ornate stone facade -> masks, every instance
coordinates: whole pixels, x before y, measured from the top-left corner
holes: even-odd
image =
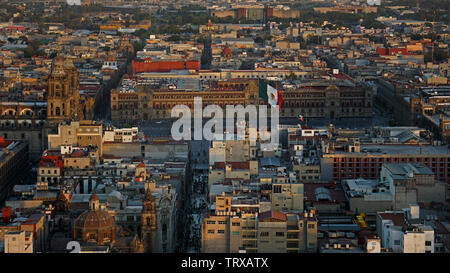
[[[144,246],[144,251],[148,253],[171,253],[175,251],[176,245],[176,196],[175,189],[169,185],[167,186],[155,187],[155,182],[146,183],[146,191],[143,203],[143,207],[141,217],[141,241]]]
[[[155,249],[156,239],[156,229],[157,227],[156,222],[155,199],[151,193],[150,189],[147,189],[143,200],[141,218],[141,240],[144,246],[144,251],[147,253],[151,253]]]
[[[58,123],[59,121],[72,120],[92,119],[93,115],[94,100],[91,96],[80,97],[79,91],[78,72],[70,59],[65,59],[61,56],[56,56],[52,63],[51,73],[48,78],[47,109],[47,121],[52,124]]]
[[[36,159],[40,156],[47,144],[47,137],[49,129],[46,125],[46,102],[0,102],[0,137],[4,137],[6,139],[19,139],[28,141],[29,145],[30,156],[34,159]]]
[[[373,115],[372,104],[373,97],[372,90],[363,86],[351,83],[330,81],[320,81],[301,85],[296,88],[289,89],[282,91],[283,101],[280,112],[280,117],[295,117],[301,115],[306,118],[328,118],[332,119],[336,118],[355,117],[370,117]]]
[[[48,80],[47,109],[47,119],[50,121],[58,121],[76,119],[82,118],[82,109],[80,106],[80,97],[78,87],[78,73],[72,62],[68,59],[64,60],[62,56],[57,56],[53,61],[51,71]]]
[[[166,118],[171,118],[171,110],[176,105],[186,105],[190,107],[193,114],[194,101],[194,97],[201,97],[203,102],[203,106],[214,104],[221,106],[224,110],[226,105],[239,105],[258,104],[259,100],[258,95],[258,80],[250,79],[247,80],[218,81],[217,86],[210,89],[211,90],[198,91],[159,89],[150,89],[142,88],[137,92],[122,92],[115,90],[111,92],[111,118],[115,121],[121,121],[142,119],[144,120]]]
[[[202,97],[203,107],[211,104],[220,105],[224,110],[226,105],[254,105],[265,104],[258,96],[258,79],[232,79],[224,81],[218,81],[216,86],[208,90],[194,91],[171,89],[153,89],[141,88],[136,92],[122,92],[115,90],[111,92],[111,120],[118,121],[147,120],[152,119],[171,118],[171,109],[176,105],[187,105],[193,111],[194,97]],[[372,107],[373,94],[371,89],[350,81],[333,81],[320,80],[309,83],[301,84],[293,88],[281,90],[283,101],[280,112],[280,117],[296,117],[300,114],[306,118],[328,118],[333,119],[347,117],[369,117],[373,116]]]

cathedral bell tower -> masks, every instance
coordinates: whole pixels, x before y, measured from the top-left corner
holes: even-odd
[[[156,231],[157,225],[156,220],[155,199],[151,192],[150,187],[147,187],[145,195],[143,201],[143,205],[141,216],[141,240],[143,244],[146,253],[150,253],[155,250]]]
[[[70,59],[65,59],[59,55],[53,59],[50,74],[48,78],[47,109],[47,120],[51,122],[57,122],[65,120],[79,119],[83,119],[82,114],[82,109],[80,106],[80,101],[78,77],[78,71]]]

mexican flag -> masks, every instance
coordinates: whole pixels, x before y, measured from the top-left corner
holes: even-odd
[[[263,80],[259,78],[258,86],[259,84],[259,97],[270,104],[273,107],[277,107],[280,111],[280,107],[283,100],[281,93],[276,89]]]

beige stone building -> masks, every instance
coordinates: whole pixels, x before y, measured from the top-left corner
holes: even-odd
[[[5,235],[4,242],[4,253],[33,253],[33,233],[24,231],[18,231],[14,232],[9,232]]]
[[[27,214],[29,213],[24,214],[19,218],[14,219],[16,223],[15,225],[9,224],[12,219],[8,219],[8,223],[0,223],[0,241],[7,240],[8,234],[10,234],[9,239],[14,240],[13,238],[19,239],[20,236],[25,236],[24,245],[18,244],[10,246],[12,250],[25,249],[21,247],[27,248],[27,251],[39,252],[43,252],[47,249],[48,241],[48,224],[46,215],[42,213],[33,213]],[[32,244],[32,248],[30,249],[25,246],[28,244]],[[22,235],[17,232],[26,232]],[[6,244],[5,247],[6,250]]]
[[[251,175],[255,175],[258,174],[258,161],[249,161],[245,162],[215,162],[213,166],[210,167],[208,178],[208,184],[211,185],[215,183],[224,181],[226,179],[234,179],[238,178],[240,179],[249,180]]]
[[[319,182],[320,180],[320,165],[295,164],[293,164],[293,169],[297,174],[299,181],[304,182]]]
[[[202,226],[202,253],[236,253],[240,252],[253,253],[284,253],[317,252],[317,219],[313,211],[302,213],[286,213],[275,211],[269,211],[261,213],[236,211],[232,209],[231,201],[232,197],[223,195],[216,197],[216,210],[205,217]]]
[[[96,160],[95,154],[85,150],[76,150],[71,153],[64,156],[64,168],[71,169],[88,169],[92,168],[95,164]]]
[[[48,143],[50,149],[54,149],[61,148],[61,146],[66,146],[68,145],[85,147],[91,145],[98,148],[99,154],[102,155],[103,147],[103,129],[102,124],[94,121],[88,120],[83,120],[81,121],[73,121],[69,123],[71,124],[63,123],[58,125],[58,130],[57,134],[52,134],[48,135]]]
[[[228,140],[226,141],[213,141],[212,146],[209,150],[209,164],[213,166],[215,162],[245,162],[252,159],[256,158],[256,147],[251,145],[248,140]]]
[[[290,253],[309,252],[313,253],[317,251],[317,219],[314,212],[294,214],[271,211],[262,213],[258,217],[258,253]]]
[[[228,76],[219,74],[199,74],[200,80],[211,81],[217,80],[217,87],[198,91],[174,89],[154,89],[138,87],[137,91],[126,91],[112,90],[111,95],[111,118],[115,121],[129,121],[141,119],[147,120],[152,119],[171,118],[171,109],[177,105],[185,105],[189,107],[192,113],[194,106],[194,97],[202,97],[203,107],[213,104],[224,108],[228,105],[259,105],[263,103],[258,94],[258,78],[263,79],[270,77],[275,77],[283,79],[293,76],[297,78],[308,78],[308,75],[302,74],[292,70],[272,72],[262,69],[237,72],[230,71]],[[333,80],[316,80],[304,83],[294,87],[281,90],[283,101],[280,112],[280,117],[295,117],[299,115],[315,118],[366,117],[372,117],[372,89],[363,86],[344,74],[337,74]],[[219,80],[223,77],[230,78],[229,80]],[[140,75],[145,79],[151,75]],[[197,76],[188,75],[196,79]],[[164,77],[158,74],[159,78]]]
[[[37,190],[47,190],[48,188],[48,184],[55,185],[59,183],[62,174],[61,169],[61,167],[55,165],[55,163],[50,161],[48,162],[41,161],[38,166],[37,181]]]
[[[216,209],[214,213],[204,218],[202,225],[202,253],[237,253],[247,248],[249,249],[249,252],[256,252],[256,213],[239,213],[231,210],[231,196],[222,196],[216,196]]]
[[[271,207],[273,211],[287,211],[292,210],[303,211],[304,188],[302,183],[293,183],[279,182],[275,181],[272,185],[271,203]]]

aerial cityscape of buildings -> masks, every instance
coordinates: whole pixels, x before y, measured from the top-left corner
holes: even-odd
[[[81,253],[450,253],[450,31],[448,2],[433,0],[206,0],[0,0],[0,253],[67,253],[75,241]],[[249,128],[244,129],[244,139],[177,139],[173,137],[174,107],[183,105],[193,117],[198,114],[195,99],[201,99],[202,112],[209,106],[278,106],[279,124],[269,132],[277,131],[278,140],[276,149],[265,148],[261,131],[254,140]],[[185,129],[196,134],[194,126]]]

